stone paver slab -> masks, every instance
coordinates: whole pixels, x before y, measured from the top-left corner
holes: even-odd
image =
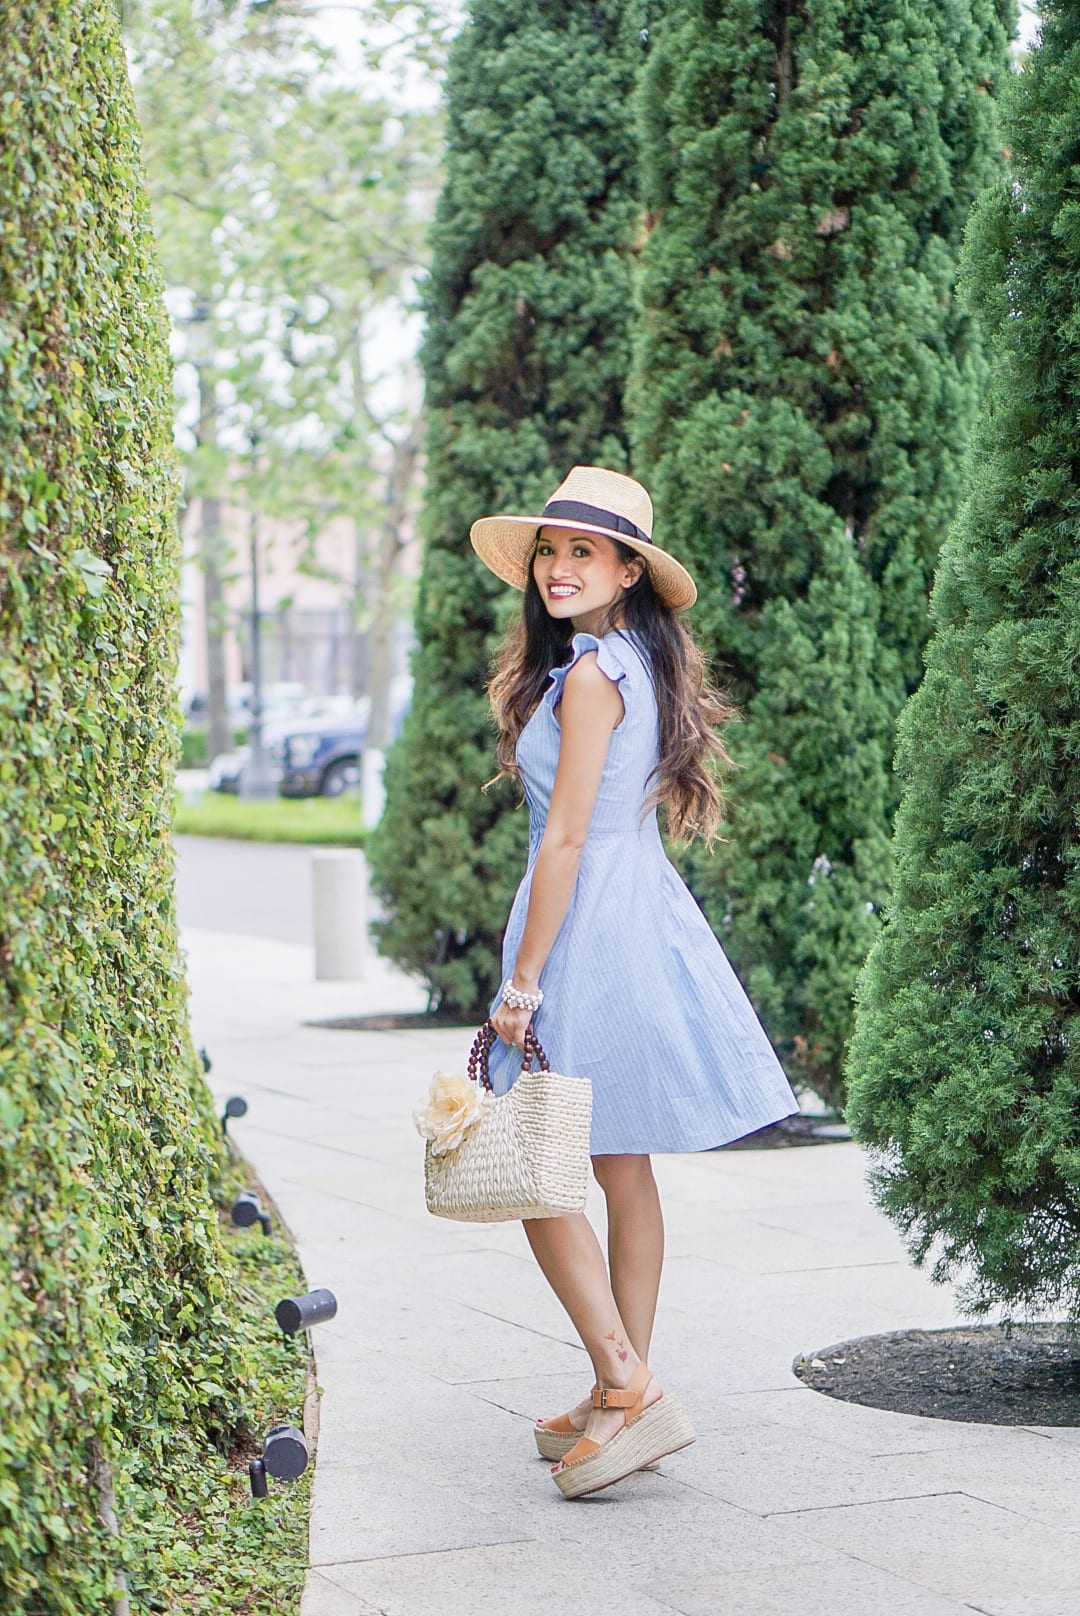
[[[901,1465],[885,1463],[839,1446],[805,1436],[796,1444],[789,1431],[776,1427],[750,1425],[716,1432],[687,1459],[686,1480],[694,1486],[761,1516],[924,1494],[935,1487]]]
[[[939,1592],[978,1606],[1021,1595],[1063,1599],[1069,1594],[1080,1611],[1080,1536],[1058,1532],[1008,1510],[954,1490],[934,1496],[805,1511],[787,1518],[791,1530]]]
[[[1060,1444],[1027,1430],[981,1426],[986,1438],[982,1445],[938,1449],[904,1457],[904,1470],[909,1477],[922,1477],[928,1488],[959,1487],[970,1495],[1012,1511],[1057,1530],[1072,1534],[1080,1534],[1080,1449],[1070,1444]],[[992,1444],[994,1463],[987,1463],[987,1443]]]
[[[671,1616],[672,1606],[625,1584],[617,1564],[597,1573],[567,1560],[564,1546],[526,1542],[454,1554],[435,1554],[336,1566],[328,1572],[338,1586],[368,1601],[381,1616],[554,1616]]]
[[[793,1386],[777,1392],[743,1392],[724,1399],[750,1416],[785,1429],[792,1440],[824,1440],[857,1453],[872,1455],[915,1454],[934,1450],[990,1449],[1004,1458],[1013,1451],[1015,1433],[1008,1427],[919,1417],[856,1404],[825,1396],[794,1380]],[[913,1465],[912,1474],[921,1473]]]
[[[418,1479],[390,1461],[388,1455],[359,1466],[315,1466],[310,1529],[310,1563],[316,1569],[343,1562],[472,1547],[506,1541],[508,1536],[501,1522],[479,1508],[467,1491]]]
[[[300,1610],[300,1616],[375,1616],[376,1607],[348,1592],[321,1571],[309,1570],[306,1578]]]
[[[1075,1616],[1079,1607],[1075,1593],[1030,1596],[1026,1595],[995,1597],[988,1601],[966,1607],[982,1616]]]

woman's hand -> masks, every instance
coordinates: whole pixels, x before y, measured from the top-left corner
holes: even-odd
[[[526,1009],[512,1010],[504,1001],[498,1007],[490,1019],[500,1039],[509,1044],[523,1048],[525,1032],[531,1020],[533,1013]]]

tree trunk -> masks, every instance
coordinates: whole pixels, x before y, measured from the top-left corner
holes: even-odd
[[[224,563],[220,498],[203,494],[200,500],[200,559],[203,576],[207,677],[208,754],[210,761],[232,748],[233,740],[228,716],[225,654],[226,610],[223,581]],[[203,366],[197,368],[199,396],[198,442],[200,446],[212,446],[216,440],[216,414],[213,381]]]
[[[386,486],[383,520],[380,525],[376,553],[369,571],[369,691],[371,703],[367,745],[384,752],[390,744],[392,727],[391,688],[393,678],[394,587],[399,561],[404,545],[402,530],[420,447],[420,434],[417,426],[404,441],[394,445]]]
[[[368,694],[369,676],[369,643],[366,625],[366,605],[368,589],[367,540],[366,533],[359,520],[353,518],[354,568],[352,594],[349,602],[347,655],[349,691],[355,701]]]
[[[111,1470],[100,1437],[94,1436],[90,1443],[90,1467],[98,1520],[110,1537],[119,1543],[120,1533]],[[131,1616],[131,1610],[126,1575],[120,1568],[114,1573],[113,1602],[113,1616]]]

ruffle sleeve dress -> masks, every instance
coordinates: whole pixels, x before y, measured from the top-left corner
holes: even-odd
[[[571,660],[551,671],[549,686],[519,737],[516,752],[529,808],[530,840],[527,866],[513,903],[503,940],[502,981],[511,975],[524,927],[535,860],[543,835],[560,752],[558,705],[567,673],[583,655],[595,651],[599,667],[618,687],[626,711],[612,736],[570,906],[540,976],[545,999],[533,1022],[553,1071],[591,1079],[593,1089],[592,1154],[643,1154],[697,1151],[720,1146],[799,1109],[780,1062],[738,978],[699,907],[664,852],[655,809],[641,816],[659,746],[657,703],[648,658],[636,634],[617,629],[605,635],[574,634]],[[521,1068],[521,1049],[498,1041],[488,1063],[495,1093],[505,1093]]]

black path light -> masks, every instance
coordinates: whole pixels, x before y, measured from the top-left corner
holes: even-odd
[[[231,1209],[230,1215],[235,1227],[248,1227],[257,1222],[261,1224],[264,1236],[269,1236],[272,1232],[272,1224],[270,1214],[262,1208],[259,1195],[253,1191],[246,1190],[238,1193]]]
[[[241,1096],[232,1096],[226,1101],[224,1110],[221,1118],[222,1134],[228,1136],[228,1120],[242,1117],[248,1113],[248,1102]]]
[[[281,1330],[288,1336],[293,1336],[301,1329],[306,1329],[334,1318],[338,1310],[337,1299],[328,1288],[318,1288],[296,1298],[287,1298],[278,1303],[274,1313]]]
[[[205,1047],[200,1047],[197,1052],[201,1062],[204,1074],[208,1074],[212,1068],[212,1062],[209,1053]]]
[[[267,1476],[271,1475],[280,1480],[294,1480],[302,1475],[308,1464],[310,1456],[307,1440],[302,1430],[289,1424],[280,1424],[270,1428],[264,1439],[262,1456],[248,1463],[252,1495],[256,1498],[265,1498],[268,1492]]]

